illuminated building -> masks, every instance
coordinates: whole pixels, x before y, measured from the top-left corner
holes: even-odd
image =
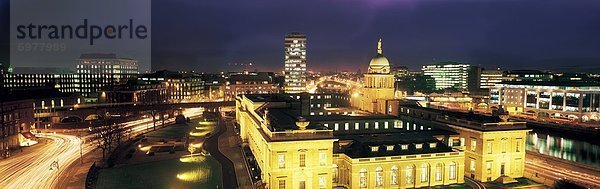
[[[40,87],[49,86],[57,88],[62,92],[72,93],[71,92],[79,93],[84,98],[86,102],[93,102],[97,100],[98,91],[104,86],[122,84],[128,80],[137,77],[138,71],[137,61],[132,59],[122,58],[117,58],[115,54],[82,54],[78,60],[78,64],[76,67],[76,73],[70,73],[62,71],[54,73],[42,72],[34,73],[36,72],[8,74],[4,77],[4,86],[9,88],[28,87]]]
[[[80,86],[79,93],[89,101],[93,101],[97,100],[98,91],[103,87],[108,85],[123,84],[128,81],[127,80],[135,78],[139,74],[137,60],[125,58],[117,58],[115,54],[82,54],[78,60],[79,62],[76,68],[76,72],[79,76]]]
[[[525,144],[527,133],[531,130],[526,128],[526,122],[514,122],[506,120],[505,114],[498,117],[480,115],[471,113],[453,112],[424,107],[413,104],[404,104],[400,106],[399,117],[406,116],[420,119],[421,122],[438,125],[438,128],[444,128],[459,133],[459,137],[451,137],[448,142],[453,147],[464,151],[464,175],[482,182],[495,181],[503,183],[515,182],[514,178],[518,178],[523,177],[525,156]]]
[[[479,89],[480,75],[481,68],[467,64],[458,63],[454,62],[441,62],[441,63],[430,65],[426,65],[422,67],[422,71],[424,75],[429,76],[435,79],[436,85],[436,89],[445,89],[452,88],[461,90],[466,91],[471,91]]]
[[[270,188],[332,188],[332,162],[333,144],[336,140],[333,136],[332,130],[314,124],[302,117],[298,111],[287,108],[294,105],[294,99],[281,95],[241,95],[236,98],[236,120],[240,126],[240,133],[242,141],[247,143],[253,154],[262,172],[260,179]]]
[[[30,127],[32,127],[34,122],[34,115],[33,100],[22,98],[5,91],[0,91],[0,157],[7,157],[10,150],[14,150],[20,146],[28,146],[26,139],[30,139],[32,135],[29,132]]]
[[[489,70],[482,70],[480,80],[480,88],[483,88],[488,89],[493,87],[497,84],[503,81],[504,77],[504,71],[499,68],[495,69]]]
[[[166,92],[170,103],[181,102],[199,101],[201,97],[203,91],[203,87],[204,83],[200,76],[194,73],[180,73],[163,70],[153,73],[140,75],[138,78],[138,82],[150,84],[158,82],[166,86]]]
[[[307,72],[307,65],[306,63],[307,59],[306,48],[307,42],[306,35],[298,33],[292,33],[285,36],[284,49],[284,60],[285,64],[284,71],[285,75],[284,90],[287,93],[295,93],[306,92]]]
[[[266,95],[254,94],[239,95],[236,99],[236,120],[240,127],[240,135],[251,151],[261,171],[260,178],[268,188],[330,188],[335,187],[358,188],[406,188],[447,185],[464,182],[464,153],[447,145],[451,138],[457,138],[457,133],[402,121],[393,116],[371,113],[344,106],[342,99],[336,101],[335,94],[270,94]],[[330,106],[317,108],[313,105],[323,103],[334,103]],[[314,114],[319,108],[327,113]],[[320,96],[323,101],[315,103],[311,100],[318,100]]]
[[[127,84],[117,85],[112,85],[103,87],[98,96],[98,103],[121,104],[131,104],[136,105],[145,104],[143,105],[152,104],[159,104],[168,102],[169,98],[167,94],[167,87],[165,84],[158,82],[150,83],[152,82],[141,82],[137,80],[130,80]]]
[[[600,121],[600,85],[596,82],[568,81],[550,81],[534,82],[530,81],[528,82],[503,82],[490,90],[490,107],[493,109],[497,108],[502,104],[510,114],[518,114],[532,116],[539,119],[550,118],[560,119],[569,121],[573,120],[577,121],[586,122],[591,120],[596,121]]]
[[[387,103],[395,98],[394,85],[394,75],[390,73],[390,64],[387,58],[383,54],[381,38],[379,39],[377,47],[377,55],[370,60],[368,71],[364,76],[364,87],[359,91],[354,93],[351,98],[351,105],[358,108],[358,109],[370,112],[384,113],[388,112],[387,108]]]
[[[224,98],[225,96],[226,80],[224,74],[203,74],[202,73],[201,78],[203,82],[203,97],[209,100],[220,100]]]
[[[511,71],[507,71],[505,76],[502,81],[551,81],[554,77],[552,73],[536,70],[509,70]]]
[[[270,72],[246,72],[242,73],[238,73],[230,74],[227,80],[225,90],[225,101],[233,101],[237,95],[242,94],[264,94],[279,93],[279,85],[274,81],[275,77],[274,73]]]

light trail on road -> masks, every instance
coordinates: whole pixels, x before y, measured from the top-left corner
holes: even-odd
[[[26,188],[30,189],[39,188],[55,188],[57,183],[57,178],[66,172],[66,167],[77,161],[80,156],[80,147],[81,141],[77,136],[58,134],[51,134],[42,136],[52,140],[52,143],[28,152],[23,153],[2,161],[0,161],[0,172],[3,173],[0,177],[0,185],[3,188]],[[81,147],[84,154],[92,150],[96,146],[86,144]],[[52,166],[54,161],[58,161],[58,168]]]
[[[62,176],[67,174],[67,169],[71,164],[76,163],[80,157],[80,151],[81,139],[77,136],[62,134],[41,134],[37,137],[44,137],[49,139],[50,144],[37,144],[42,146],[34,147],[30,150],[17,154],[11,158],[0,161],[0,188],[19,189],[23,188],[30,189],[42,189],[57,188],[58,180]],[[123,123],[125,129],[131,130],[133,135],[138,135],[144,133],[148,129],[152,129],[153,123],[151,117]],[[201,109],[190,108],[182,110],[182,114],[190,118],[196,118],[202,115]],[[81,151],[83,156],[97,147],[96,141],[87,142],[81,146]],[[170,124],[175,122],[175,118],[165,119],[165,124]],[[83,140],[89,141],[93,135],[83,136]],[[58,168],[52,165],[56,160],[58,163]],[[157,120],[157,124],[163,121]]]

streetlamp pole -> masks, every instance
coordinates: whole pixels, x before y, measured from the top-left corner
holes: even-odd
[[[80,163],[83,164],[82,153],[82,146],[84,141],[83,140],[81,136],[79,137],[80,141]]]

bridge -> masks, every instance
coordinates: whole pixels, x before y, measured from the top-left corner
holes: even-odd
[[[220,109],[220,107],[235,106],[235,101],[223,101],[219,102],[194,102],[178,103],[156,104],[135,104],[131,103],[109,104],[83,104],[62,108],[55,108],[53,112],[39,114],[43,117],[52,117],[51,122],[56,123],[79,122],[96,120],[102,117],[111,115],[126,116],[137,114],[141,115],[148,114],[151,116],[166,115],[173,116],[176,114],[181,113],[181,110],[188,108],[203,108],[207,111],[214,112]]]

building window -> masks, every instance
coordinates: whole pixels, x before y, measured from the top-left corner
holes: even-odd
[[[386,151],[393,151],[394,147],[394,145],[386,145]]]
[[[359,175],[359,187],[362,188],[367,188],[367,170],[365,169],[361,169]]]
[[[371,151],[374,152],[378,152],[379,146],[371,146]]]
[[[507,149],[507,139],[506,138],[502,138],[502,153],[506,153]]]
[[[304,167],[306,166],[305,163],[306,158],[306,154],[302,153],[301,153],[299,157],[299,161],[300,167]]]
[[[278,185],[279,185],[278,188],[281,189],[285,189],[286,185],[286,184],[285,180],[279,180]]]
[[[394,165],[391,169],[391,173],[390,182],[391,185],[398,185],[398,168],[395,166]]]
[[[325,166],[327,163],[327,154],[324,152],[320,152],[319,155],[319,160],[320,166]]]
[[[471,138],[471,151],[475,152],[476,151],[477,143],[476,139],[475,138]]]
[[[415,148],[418,149],[422,149],[423,144],[415,144]]]
[[[337,123],[334,124],[334,129],[335,131],[339,130],[339,124]]]
[[[452,161],[451,163],[450,161],[449,168],[449,179],[451,180],[455,180],[456,178],[456,163]]]
[[[355,126],[355,130],[359,130],[359,123],[355,123],[354,126]]]
[[[410,166],[406,166],[405,173],[406,171],[406,177],[405,181],[406,179],[406,184],[413,184],[414,182],[414,165],[408,165]]]
[[[520,152],[521,151],[521,147],[522,139],[518,138],[517,140],[516,138],[516,147],[515,145],[516,149],[515,147],[516,152]]]
[[[378,187],[384,186],[383,185],[383,169],[381,167],[377,167],[376,170],[376,178],[375,182],[376,180],[375,186]]]
[[[345,122],[344,127],[346,131],[349,130],[349,123],[346,123]]]
[[[475,159],[470,159],[470,171],[473,175],[475,173],[476,165]]]
[[[492,172],[492,161],[487,161],[486,164],[486,168],[487,174],[491,174]]]
[[[424,164],[421,165],[421,182],[427,182],[428,180],[429,175],[428,173],[429,169],[428,165],[424,163]]]
[[[369,123],[367,122],[365,122],[365,129],[369,129]]]
[[[407,150],[408,149],[408,145],[406,144],[402,144],[401,147],[402,150]]]
[[[326,183],[325,178],[324,176],[320,176],[319,179],[319,189],[325,189],[326,187]]]
[[[278,164],[279,168],[285,168],[285,154],[278,154]]]
[[[384,128],[387,129],[389,128],[389,122],[385,121],[387,122],[384,122]]]
[[[375,129],[379,129],[379,122],[375,122]]]
[[[438,163],[436,166],[435,171],[435,180],[438,181],[442,181],[443,169],[443,165],[442,163]]]

